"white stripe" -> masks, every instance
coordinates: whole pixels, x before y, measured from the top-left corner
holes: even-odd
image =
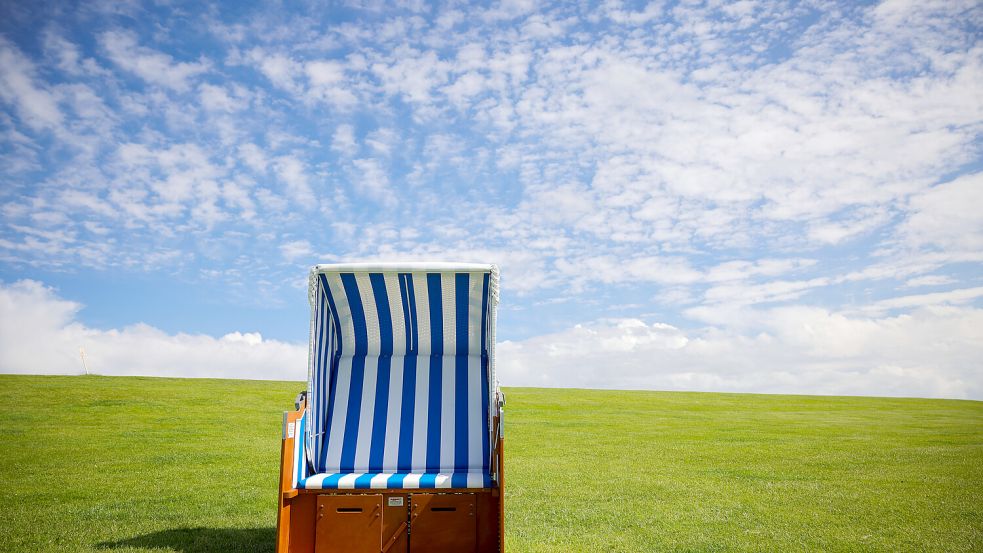
[[[455,274],[441,273],[441,286],[443,325],[443,343],[444,353],[442,361],[441,403],[440,446],[440,469],[453,471],[455,460],[455,433],[456,411],[455,377],[456,329]]]
[[[422,271],[439,272],[443,271],[456,272],[482,271],[487,273],[496,266],[492,264],[440,262],[362,262],[360,263],[319,264],[314,267],[313,271],[319,273],[344,272],[399,272]]]
[[[435,488],[451,488],[452,481],[450,474],[438,474],[435,479]]]
[[[340,461],[347,418],[347,413],[352,366],[352,358],[346,356],[341,358],[338,369],[337,386],[334,403],[331,408],[332,414],[332,423],[329,432],[326,457],[324,469],[327,472],[338,472],[340,468]]]
[[[404,363],[404,356],[393,356],[391,362],[388,404],[388,409],[386,421],[385,446],[383,457],[383,470],[397,471],[402,394]]]
[[[369,348],[364,364],[364,370],[362,388],[362,396],[359,417],[358,435],[356,439],[356,446],[354,464],[354,470],[368,470],[373,426],[377,379],[379,369],[380,333],[377,309],[368,274],[355,274],[357,282],[365,316]]]
[[[403,310],[403,304],[400,290],[398,274],[385,274],[384,278],[391,316],[392,322],[393,346],[393,354],[398,355],[405,354],[406,350],[406,339],[405,324]]]
[[[360,473],[349,473],[341,477],[338,481],[338,489],[354,489],[355,481],[358,477],[363,475]]]
[[[318,334],[324,326],[324,317],[320,317],[320,296],[317,302],[311,304],[311,331],[310,364],[312,368],[307,385],[307,413],[311,413],[311,421],[306,433],[303,438],[306,442],[308,454],[317,450],[317,425],[320,405],[319,401],[318,386],[321,381],[320,373],[312,369],[317,364],[318,353],[324,341],[323,335],[318,342]]]
[[[480,356],[482,347],[481,342],[482,299],[483,283],[483,275],[478,273],[473,273],[469,275],[469,291],[468,298],[469,306],[468,343],[469,347],[468,351],[470,355]]]
[[[328,475],[323,473],[316,475],[312,476],[305,481],[305,489],[323,489],[323,482]]]
[[[443,323],[443,355],[456,355],[456,297],[455,274],[440,274]]]
[[[307,441],[307,452],[316,451],[318,446],[317,435],[317,422],[321,414],[318,408],[320,397],[319,391],[320,375],[322,371],[315,370],[318,357],[318,352],[323,342],[323,336],[318,337],[323,325],[323,318],[321,314],[321,304],[320,287],[318,283],[316,300],[311,303],[311,329],[309,351],[309,370],[307,406],[307,412],[313,415],[307,432],[303,439]]]
[[[387,482],[392,473],[380,473],[373,477],[370,482],[370,488],[375,489],[381,489],[387,487]]]
[[[418,339],[418,351],[421,358],[431,353],[431,346],[428,291],[427,282],[427,275],[424,273],[412,273],[412,279],[416,309],[416,324]]]
[[[325,276],[338,313],[342,343],[342,354],[350,357],[354,351],[354,328],[351,311],[340,275],[334,274],[330,274]]]
[[[308,412],[312,414],[306,438],[309,453],[317,451],[320,443],[317,434],[322,413],[319,408],[321,399],[320,388],[322,370],[320,371],[315,370],[312,373],[308,389]],[[324,331],[324,321],[322,305],[323,301],[319,294],[317,301],[312,307],[315,319],[312,328],[312,338],[316,343],[312,344],[312,366],[316,368],[325,339]],[[317,290],[320,292],[320,285]]]
[[[414,294],[418,342],[417,377],[416,382],[412,444],[411,466],[415,468],[422,468],[426,466],[427,437],[428,420],[430,360],[429,355],[430,345],[429,300],[427,288],[427,275],[423,273],[413,273],[411,277]]]
[[[455,367],[455,356],[444,355],[442,359],[442,383],[440,441],[440,470],[453,472],[455,461],[455,424],[456,420]]]
[[[409,474],[404,478],[402,487],[405,489],[414,489],[419,488],[420,484],[420,480],[422,475],[421,473],[412,473],[414,474]]]
[[[398,275],[386,274],[385,280],[393,328],[393,348],[394,354],[392,358],[389,385],[388,408],[386,422],[385,445],[383,460],[383,470],[395,471],[397,467],[403,384],[404,355],[406,351],[406,342],[405,324],[403,313],[403,304],[400,292]]]
[[[482,472],[469,472],[467,479],[467,488],[480,488],[484,487],[484,478]]]
[[[483,461],[483,449],[482,420],[485,416],[482,411],[480,357],[471,355],[467,357],[468,365],[468,385],[467,389],[468,397],[468,411],[467,415],[468,425],[468,468],[481,468]]]
[[[367,336],[367,357],[379,356],[381,343],[380,330],[377,310],[369,273],[354,274],[361,300],[365,319]]]

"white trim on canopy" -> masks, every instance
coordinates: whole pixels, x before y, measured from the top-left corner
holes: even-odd
[[[496,265],[489,264],[450,262],[364,262],[362,263],[320,264],[313,266],[312,272],[317,273],[344,272],[437,272],[453,271],[460,272],[492,272]]]

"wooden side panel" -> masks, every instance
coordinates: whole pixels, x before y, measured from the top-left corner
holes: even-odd
[[[383,502],[382,495],[318,495],[317,500],[315,553],[379,553],[382,549],[382,526]]]
[[[501,410],[498,415],[493,417],[493,425],[495,440],[495,448],[493,452],[493,468],[498,486],[492,491],[497,500],[495,506],[497,510],[497,537],[498,545],[497,549],[498,553],[505,553],[505,491],[504,458],[504,438],[502,430]]]
[[[477,507],[477,549],[478,553],[498,553],[499,548],[498,539],[499,524],[498,523],[498,494],[494,493],[481,493],[475,495]]]
[[[290,524],[289,529],[289,546],[286,551],[290,553],[314,553],[316,495],[299,495],[288,500],[288,507]]]
[[[306,405],[302,403],[296,411],[285,413],[283,423],[283,434],[281,442],[281,461],[278,491],[278,507],[276,553],[313,553],[313,501],[301,500],[293,488],[293,473],[295,441],[300,438],[297,434],[297,423],[301,418]]]
[[[410,553],[476,553],[477,541],[477,514],[475,494],[414,494],[410,530]]]

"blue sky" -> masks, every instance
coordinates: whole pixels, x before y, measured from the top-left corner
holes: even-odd
[[[313,263],[382,259],[498,262],[504,279],[499,334],[502,384],[635,388],[983,397],[983,141],[983,9],[975,2],[598,2],[543,4],[517,0],[485,4],[405,2],[210,3],[132,2],[2,4],[0,20],[0,372],[77,372],[80,345],[96,370],[106,373],[301,379],[306,371],[306,271]]]

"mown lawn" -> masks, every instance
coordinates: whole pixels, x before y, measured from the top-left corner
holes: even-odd
[[[983,551],[983,403],[966,401],[683,393],[509,389],[507,411],[507,537],[509,552],[716,551]],[[301,383],[140,378],[0,376],[0,551],[208,552],[273,550],[281,411],[290,407]]]

